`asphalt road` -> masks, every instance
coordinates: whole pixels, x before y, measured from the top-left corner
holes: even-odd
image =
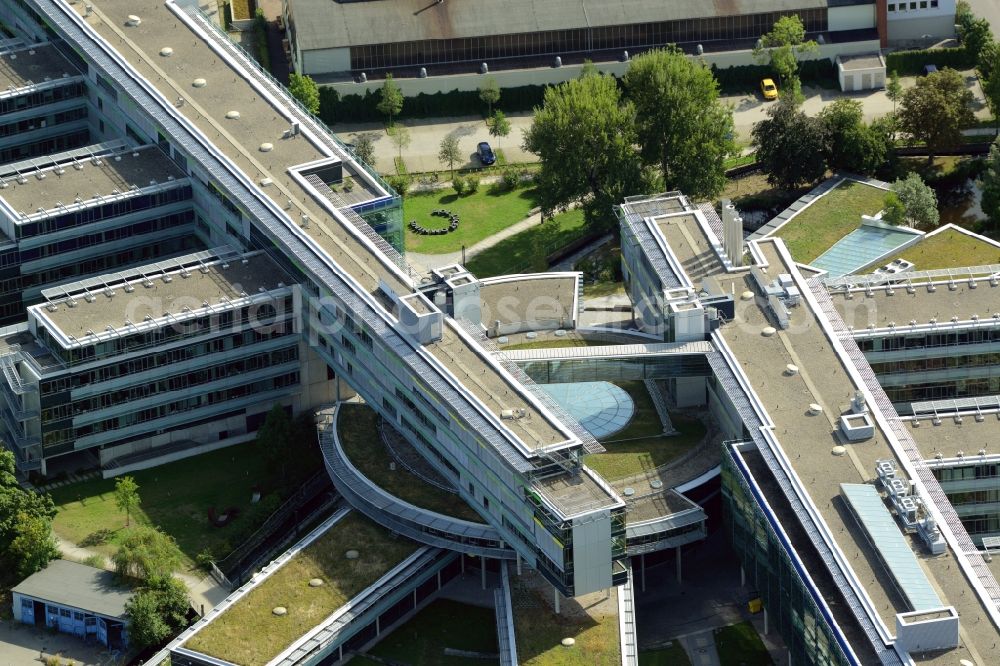
[[[989,20],[993,31],[995,35],[1000,34],[1000,2],[997,0],[968,0],[970,6],[974,14]]]

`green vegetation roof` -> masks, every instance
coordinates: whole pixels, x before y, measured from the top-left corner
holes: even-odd
[[[674,426],[681,434],[668,436],[662,435],[663,427],[650,395],[642,381],[614,382],[628,392],[635,405],[635,412],[632,419],[626,427],[602,442],[607,453],[585,455],[584,462],[608,481],[615,481],[656,468],[676,458],[701,442],[705,435],[706,430],[703,424],[695,418],[677,414],[671,415]]]
[[[840,185],[823,195],[777,230],[774,234],[784,240],[794,260],[801,263],[810,263],[842,238],[860,226],[862,215],[873,216],[882,210],[886,191],[872,186],[852,181],[844,181]]]
[[[883,263],[888,263],[898,258],[902,258],[915,263],[915,271],[920,271],[981,265],[996,264],[1000,263],[1000,247],[955,229],[946,229],[925,239],[887,259]]]
[[[453,517],[482,524],[484,520],[455,493],[448,492],[425,481],[398,464],[395,470],[390,470],[390,463],[394,460],[383,443],[377,426],[378,416],[368,405],[348,404],[340,406],[344,412],[338,420],[338,435],[347,458],[364,476],[390,494],[415,506]]]
[[[419,548],[414,542],[397,537],[356,512],[351,512],[310,545],[298,553],[263,582],[226,610],[185,643],[186,648],[247,666],[263,665],[353,597],[365,589]],[[278,605],[287,608],[287,616],[276,616],[271,612]],[[359,550],[360,556],[352,561],[344,556],[349,549]],[[308,583],[311,578],[320,578],[326,584],[311,588]]]

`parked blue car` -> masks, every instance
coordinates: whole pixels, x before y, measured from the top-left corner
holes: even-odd
[[[477,150],[478,158],[483,166],[488,166],[494,164],[496,160],[495,155],[487,141],[478,144]]]

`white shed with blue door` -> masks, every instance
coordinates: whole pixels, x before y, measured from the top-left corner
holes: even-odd
[[[54,628],[61,632],[77,635],[82,639],[97,641],[113,649],[125,648],[128,642],[125,605],[134,593],[118,584],[112,572],[64,560],[53,560],[45,569],[30,576],[12,590],[14,619],[23,623]]]

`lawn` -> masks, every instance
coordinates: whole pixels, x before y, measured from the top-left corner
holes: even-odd
[[[722,666],[769,666],[773,663],[765,647],[752,624],[748,622],[742,622],[719,629],[715,635],[716,646]]]
[[[618,616],[613,615],[602,617],[599,621],[588,616],[571,615],[566,612],[556,615],[550,607],[548,600],[536,599],[519,603],[516,595],[539,595],[538,590],[522,590],[515,592],[514,616],[515,632],[519,662],[524,666],[618,666],[622,663],[620,645]],[[567,637],[573,637],[576,643],[570,647],[561,646],[561,640]],[[551,598],[550,590],[546,597]]]
[[[352,512],[194,636],[186,643],[185,647],[247,666],[263,665],[294,641],[379,578],[416,550],[417,543],[395,536],[356,512]],[[353,560],[345,558],[345,552],[350,549],[358,550],[361,556]],[[280,605],[287,608],[286,616],[275,616],[271,611]],[[311,588],[307,583],[313,578],[323,579],[324,585]]]
[[[404,198],[403,209],[405,232],[405,246],[407,251],[424,254],[441,254],[460,250],[463,245],[468,247],[526,218],[535,204],[534,189],[522,188],[511,191],[497,192],[491,187],[484,185],[477,192],[460,197],[450,188],[425,194],[414,194]],[[439,236],[419,235],[408,228],[409,223],[412,219],[427,229],[447,227],[448,219],[431,215],[432,210],[444,209],[459,216],[460,224],[454,232]]]
[[[670,647],[653,650],[640,651],[638,657],[638,666],[690,666],[691,663],[685,651],[679,642],[674,641]]]
[[[298,464],[290,465],[284,486],[277,480],[272,484],[269,479],[276,478],[263,458],[256,454],[251,444],[241,444],[130,474],[139,486],[141,505],[131,516],[132,523],[153,525],[175,538],[185,558],[185,565],[190,566],[198,553],[209,548],[218,560],[229,553],[246,534],[247,523],[263,518],[254,512],[250,501],[253,487],[260,484],[265,493],[293,490],[315,471],[314,459],[301,456],[292,457]],[[114,498],[114,479],[97,479],[55,488],[50,491],[58,511],[53,523],[54,533],[73,543],[106,555],[112,554],[126,533],[124,515],[116,508]],[[208,510],[214,507],[219,514],[231,507],[239,508],[240,514],[225,527],[215,527],[208,521]]]
[[[467,262],[466,267],[479,278],[483,278],[519,272],[543,270],[547,268],[546,257],[561,248],[591,233],[584,223],[583,212],[579,209],[573,209],[556,215],[550,220],[510,237],[474,256]],[[554,229],[549,225],[556,225]]]
[[[698,419],[671,413],[671,420],[681,434],[670,436],[662,436],[662,425],[651,398],[642,381],[615,383],[629,393],[635,405],[635,415],[624,429],[601,441],[607,452],[585,455],[584,462],[592,469],[609,481],[616,481],[660,466],[678,457],[703,440],[706,431],[704,425]]]
[[[338,420],[338,434],[347,457],[362,474],[391,494],[411,504],[443,514],[482,524],[483,519],[457,495],[427,483],[399,465],[394,471],[389,468],[393,459],[382,442],[377,427],[377,414],[367,405],[342,405],[341,410],[345,410]]]
[[[897,258],[901,258],[914,262],[916,271],[994,264],[1000,263],[1000,248],[952,229],[948,229],[905,249],[882,263],[888,263]]]
[[[368,654],[380,660],[369,659],[364,656],[355,657],[350,663],[355,665],[395,663],[406,664],[438,664],[442,666],[483,666],[499,663],[499,659],[451,656],[443,654],[446,648],[491,655],[496,655],[498,651],[495,614],[492,608],[485,608],[438,598],[401,626],[379,642]]]
[[[846,181],[817,200],[793,218],[775,233],[785,241],[793,258],[799,262],[808,263],[814,260],[847,234],[860,226],[861,215],[875,215],[882,209],[886,191],[852,181]]]
[[[603,297],[615,295],[626,295],[624,283],[620,281],[600,281],[596,282],[585,283],[583,287],[583,295],[585,299]]]

